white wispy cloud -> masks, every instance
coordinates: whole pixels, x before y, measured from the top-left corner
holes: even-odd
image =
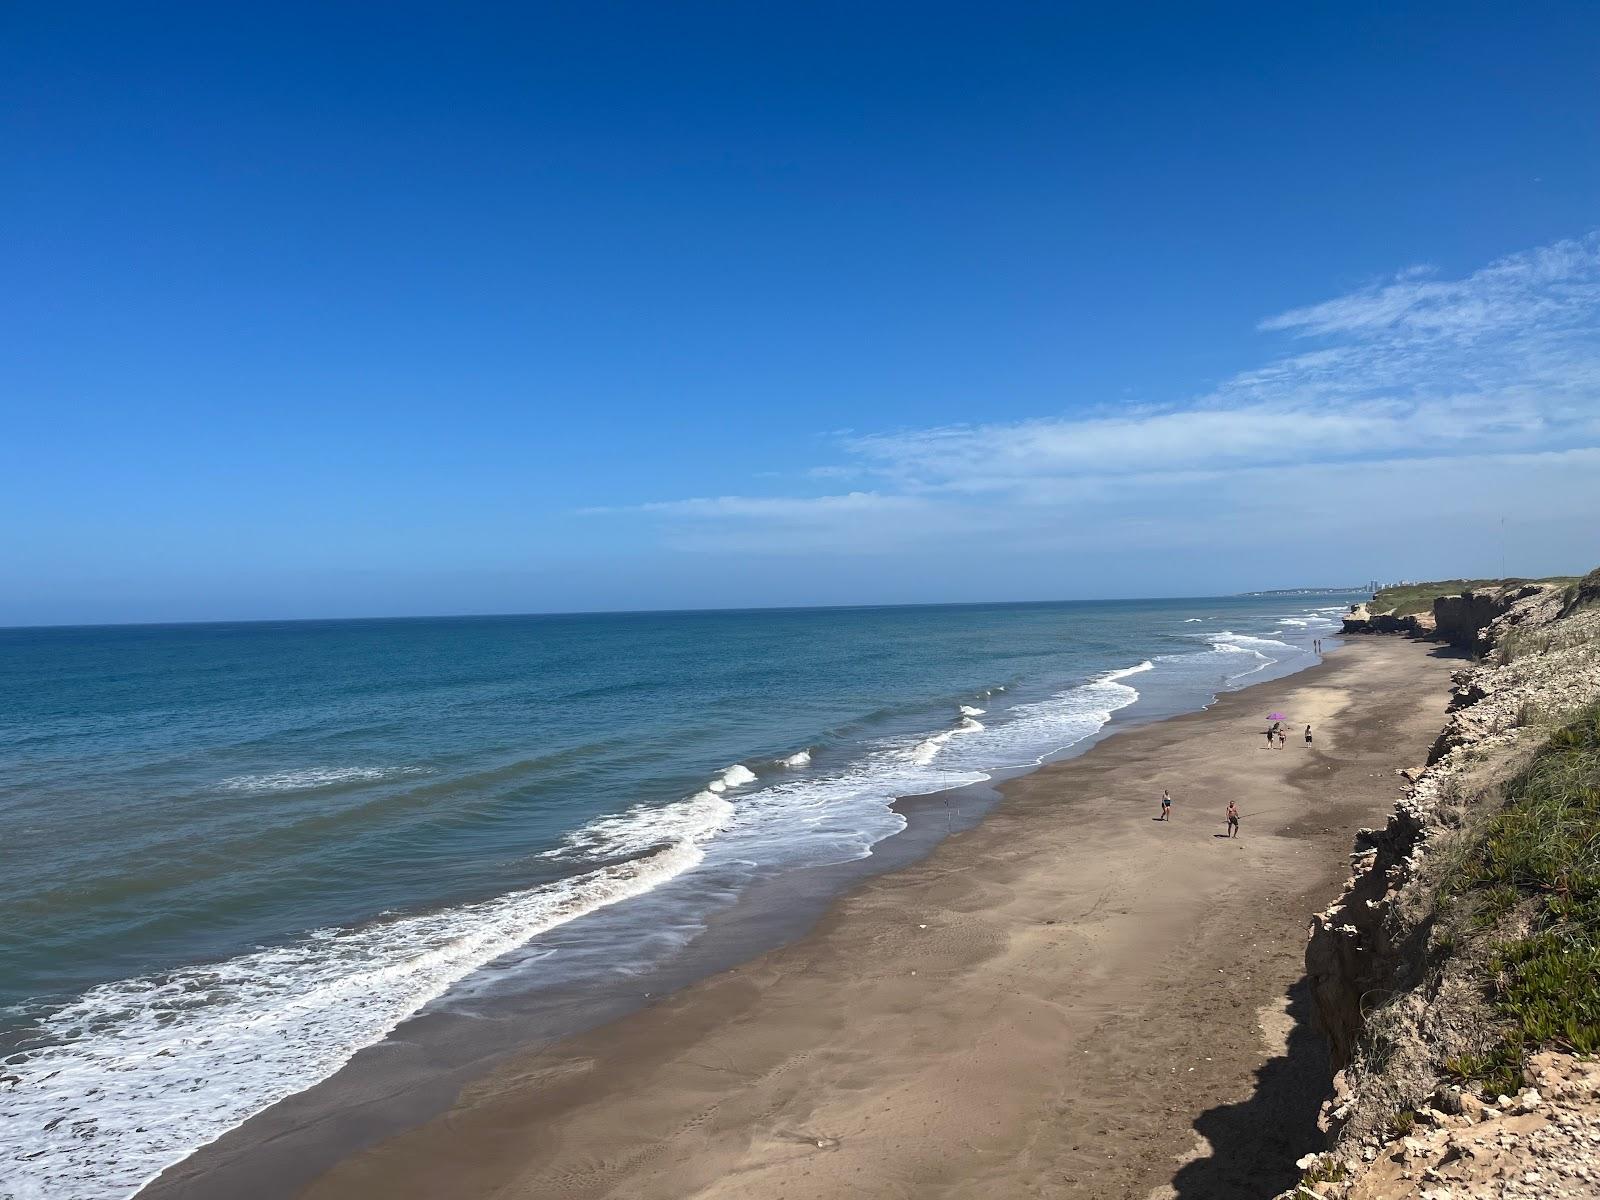
[[[1260,329],[1289,331],[1302,336],[1396,332],[1430,338],[1469,338],[1536,325],[1546,327],[1592,316],[1600,291],[1595,269],[1600,263],[1600,240],[1593,235],[1582,239],[1565,240],[1527,252],[1507,256],[1457,281],[1434,280],[1430,267],[1412,267],[1389,280],[1316,305],[1296,309],[1262,321]]]
[[[1091,527],[1142,539],[1196,535],[1190,514],[1204,512],[1211,526],[1251,514],[1248,488],[1271,492],[1278,511],[1303,499],[1307,511],[1341,494],[1340,478],[1395,497],[1448,477],[1513,480],[1532,498],[1559,486],[1571,492],[1595,463],[1600,439],[1600,233],[1508,256],[1455,280],[1415,267],[1342,296],[1267,318],[1257,326],[1265,334],[1290,336],[1295,348],[1180,404],[1113,409],[1011,422],[833,435],[839,456],[806,472],[814,487],[850,477],[868,486],[847,492],[777,496],[724,495],[653,502],[628,510],[660,521],[677,544],[738,550],[758,543],[765,528],[786,533],[781,545],[808,552],[821,546],[902,548],[936,534],[1022,541],[1078,536]]]

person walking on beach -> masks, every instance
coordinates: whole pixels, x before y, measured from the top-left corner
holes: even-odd
[[[1156,819],[1163,821],[1169,821],[1172,802],[1169,792],[1164,788],[1162,796],[1160,816]]]
[[[1239,813],[1235,802],[1230,800],[1226,812],[1229,838],[1237,838],[1239,830]]]
[[[1305,729],[1304,738],[1305,742],[1309,747],[1313,742],[1312,727],[1309,723]]]
[[[1278,732],[1278,747],[1280,750],[1286,747],[1286,743],[1287,737],[1286,730],[1280,728]]]

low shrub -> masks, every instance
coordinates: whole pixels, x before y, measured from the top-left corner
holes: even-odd
[[[1543,1045],[1587,1053],[1600,1053],[1600,705],[1596,703],[1554,733],[1505,791],[1505,804],[1474,835],[1472,847],[1451,863],[1440,888],[1440,910],[1490,938],[1488,989],[1497,1014],[1505,1023],[1504,1042],[1490,1054],[1453,1060],[1446,1067],[1460,1079],[1483,1083],[1490,1092],[1514,1090],[1523,1055]]]

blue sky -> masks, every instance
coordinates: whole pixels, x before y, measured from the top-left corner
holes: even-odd
[[[1600,554],[1600,7],[1406,4],[1095,6],[987,4],[9,5],[0,11],[0,321],[0,624],[1185,594],[1386,577],[1587,569]]]

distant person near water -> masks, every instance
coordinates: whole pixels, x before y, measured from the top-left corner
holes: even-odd
[[[1229,838],[1237,838],[1239,830],[1239,813],[1235,802],[1230,800],[1226,812]]]
[[[1308,724],[1305,729],[1304,737],[1305,743],[1309,746],[1313,743],[1313,738],[1312,727]]]
[[[1164,788],[1161,800],[1161,808],[1160,815],[1156,820],[1165,821],[1169,820],[1172,802],[1169,792]]]

